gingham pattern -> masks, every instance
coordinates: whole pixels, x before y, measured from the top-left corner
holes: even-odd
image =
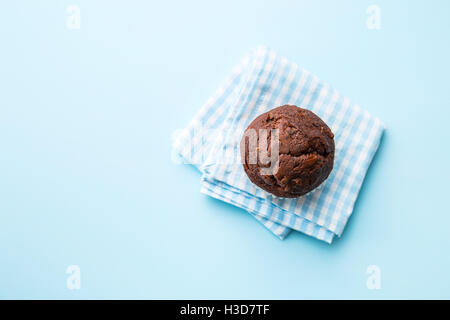
[[[245,209],[279,237],[284,238],[293,229],[327,242],[331,243],[335,235],[340,236],[351,213],[364,177],[378,146],[384,127],[381,121],[371,115],[308,72],[267,48],[259,47],[251,52],[233,72],[223,85],[201,109],[186,128],[177,137],[174,142],[174,149],[189,163],[196,165],[203,174],[201,192],[221,200]],[[258,115],[282,104],[294,104],[311,110],[323,119],[330,127],[335,135],[336,150],[334,168],[327,180],[316,190],[298,199],[285,199],[274,197],[251,183],[239,162],[239,141],[246,127]]]

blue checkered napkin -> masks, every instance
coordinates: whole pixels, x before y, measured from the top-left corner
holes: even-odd
[[[235,70],[232,75],[199,112],[174,142],[174,147],[187,161],[196,165],[203,172],[201,192],[245,209],[282,239],[293,229],[330,243],[336,235],[340,236],[351,213],[367,169],[377,149],[384,128],[381,122],[311,74],[267,48],[257,48],[251,52]],[[243,169],[239,160],[239,143],[244,130],[255,117],[275,107],[284,104],[294,104],[311,110],[323,119],[330,127],[335,135],[336,150],[334,168],[327,180],[317,189],[298,199],[287,199],[274,197],[251,183]]]

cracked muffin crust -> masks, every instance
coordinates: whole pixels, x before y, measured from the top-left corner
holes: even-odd
[[[299,197],[313,190],[326,180],[333,168],[334,156],[335,151],[334,136],[329,127],[316,115],[311,111],[292,105],[283,105],[261,115],[254,119],[246,130],[241,141],[241,158],[244,169],[250,180],[259,187],[279,197],[292,198]],[[271,166],[266,159],[261,159],[261,154],[259,148],[265,148],[264,153],[270,157],[271,151],[271,137],[272,129],[278,129],[278,168],[269,174],[261,169]],[[256,134],[257,143],[251,143],[248,132],[252,129]],[[251,160],[250,154],[257,155],[257,159]],[[262,136],[260,129],[265,129],[266,135]],[[266,143],[260,144],[260,139],[267,139]]]

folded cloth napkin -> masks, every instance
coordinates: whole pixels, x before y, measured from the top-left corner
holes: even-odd
[[[270,48],[258,47],[250,52],[236,68],[225,82],[198,112],[186,128],[178,132],[173,142],[173,148],[186,162],[194,165],[202,172],[201,185],[201,192],[210,196],[243,208],[281,239],[285,238],[293,229],[330,243],[336,235],[340,236],[352,211],[366,172],[377,149],[384,129],[382,122],[340,94],[334,89],[297,65],[278,55]],[[311,110],[324,120],[335,134],[335,157],[333,170],[328,178],[319,188],[297,199],[277,198],[251,183],[243,169],[240,159],[239,144],[243,132],[255,117],[273,108],[285,104],[292,104]]]

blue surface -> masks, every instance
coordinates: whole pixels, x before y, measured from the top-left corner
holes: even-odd
[[[366,28],[366,9],[373,1],[185,1],[171,2],[80,0],[76,1],[11,1],[0,4],[0,298],[395,298],[450,298],[450,245],[448,191],[450,153],[448,141],[450,50],[449,1],[377,1],[382,13],[380,31]],[[354,213],[341,239],[329,245],[300,234],[292,234],[284,241],[279,241],[244,211],[199,194],[199,173],[187,166],[171,163],[170,134],[184,126],[247,51],[258,44],[268,45],[326,81],[384,121],[388,128],[363,186]],[[68,265],[78,265],[81,270],[81,290],[69,290],[66,286]],[[67,8],[72,3],[81,8],[81,30],[66,28]],[[366,268],[375,264],[380,267],[382,290],[368,290]]]

